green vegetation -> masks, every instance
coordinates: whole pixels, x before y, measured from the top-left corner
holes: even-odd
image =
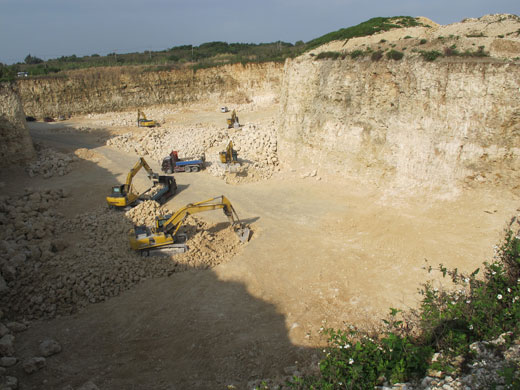
[[[364,56],[365,53],[361,50],[354,50],[354,51],[350,53],[350,57],[353,59]]]
[[[285,42],[279,42],[255,44],[217,42],[204,43],[198,46],[186,45],[173,47],[162,51],[146,51],[142,53],[128,53],[124,54],[110,53],[105,56],[95,55],[79,57],[74,54],[44,61],[31,55],[27,55],[23,63],[12,65],[16,72],[21,71],[28,72],[29,76],[45,75],[68,70],[96,67],[125,66],[143,66],[144,70],[151,69],[178,69],[186,67],[198,69],[237,63],[282,62],[287,58],[291,58],[302,54],[307,46],[300,40],[295,45]]]
[[[341,57],[343,55],[339,52],[334,52],[329,51],[325,52],[322,52],[318,54],[315,58],[318,60],[325,59],[332,59],[334,60]]]
[[[1,63],[0,64],[0,82],[7,81],[11,81],[15,79],[17,72],[17,71],[16,67],[12,66],[7,66]]]
[[[357,37],[369,36],[382,31],[387,31],[398,28],[417,26],[424,25],[415,18],[407,16],[391,17],[392,18],[379,17],[373,18],[367,21],[352,27],[341,29],[310,41],[306,44],[306,50],[309,50],[329,42],[336,40],[345,40]]]
[[[380,50],[376,50],[378,51],[374,51],[371,55],[371,60],[374,61],[379,61],[383,56],[383,52]]]
[[[391,50],[385,54],[388,59],[396,60],[397,61],[402,59],[404,55],[405,54],[401,52],[396,50]]]
[[[443,56],[442,55],[439,51],[433,50],[431,51],[421,51],[421,56],[427,61],[433,61],[439,57],[439,56]]]
[[[495,262],[484,264],[483,274],[480,279],[480,268],[469,274],[459,273],[457,269],[449,270],[441,264],[438,268],[427,267],[428,272],[437,271],[444,277],[449,277],[454,286],[453,290],[445,290],[434,287],[432,282],[426,282],[421,290],[422,300],[419,310],[406,313],[406,324],[401,318],[405,318],[404,313],[392,308],[388,319],[384,320],[384,330],[373,334],[359,330],[352,326],[345,330],[321,329],[328,337],[328,348],[324,349],[325,355],[319,364],[320,376],[294,378],[287,385],[293,389],[331,390],[336,389],[372,389],[378,385],[408,381],[422,378],[429,368],[452,374],[461,372],[463,362],[471,357],[470,343],[491,340],[506,333],[506,347],[520,335],[520,237],[514,235],[512,231],[507,231],[503,246],[496,250]],[[520,365],[508,366],[501,374],[508,389],[520,389]],[[439,353],[438,359],[432,359],[433,353]]]
[[[427,43],[427,40],[425,39],[421,39],[419,43],[420,44],[422,45]]]

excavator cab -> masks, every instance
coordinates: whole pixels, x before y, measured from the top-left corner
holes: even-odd
[[[113,186],[111,196],[114,197],[124,197],[126,194],[125,187],[124,183],[123,185]]]

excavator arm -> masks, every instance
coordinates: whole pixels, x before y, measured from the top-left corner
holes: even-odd
[[[170,216],[156,218],[156,225],[152,229],[141,226],[135,226],[130,235],[130,244],[132,249],[149,252],[152,249],[170,248],[188,250],[184,244],[177,244],[177,237],[180,229],[189,215],[217,209],[222,209],[224,213],[228,218],[235,232],[241,241],[245,242],[249,240],[250,230],[241,223],[236,212],[228,199],[224,195],[210,199],[187,205],[180,209]]]
[[[146,161],[141,157],[134,166],[129,172],[126,179],[125,184],[112,187],[112,194],[106,198],[108,205],[112,207],[126,207],[134,203],[138,199],[139,195],[135,193],[132,188],[132,183],[133,179],[142,167],[147,171],[148,177],[152,180],[158,178],[158,175],[154,173]]]

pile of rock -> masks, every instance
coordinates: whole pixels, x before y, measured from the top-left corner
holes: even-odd
[[[209,174],[217,176],[228,177],[226,168],[219,164],[219,152],[225,150],[230,140],[234,142],[234,148],[238,153],[238,158],[241,163],[240,175],[236,175],[234,182],[263,180],[269,178],[278,168],[277,139],[274,121],[264,124],[247,124],[239,129],[225,129],[200,124],[185,128],[175,125],[169,125],[162,128],[152,129],[148,132],[138,134],[126,133],[107,140],[107,145],[128,152],[132,152],[142,156],[149,156],[159,162],[173,150],[178,150],[180,158],[197,158],[205,154]]]
[[[135,225],[153,226],[155,222],[155,217],[160,215],[164,215],[170,213],[166,208],[162,208],[157,202],[153,201],[145,201],[125,213],[127,218],[131,220]]]
[[[63,176],[67,174],[72,170],[71,163],[79,160],[79,158],[72,154],[66,154],[58,152],[50,148],[46,148],[40,145],[34,145],[37,152],[37,159],[29,164],[26,168],[26,171],[31,178],[37,175],[41,175],[45,178],[49,178],[55,176]]]
[[[55,211],[58,202],[66,195],[61,191],[36,192],[29,190],[19,198],[1,197],[0,202],[0,304],[6,316],[12,319],[35,320],[73,313],[89,304],[106,300],[146,279],[164,276],[190,269],[209,268],[232,258],[240,247],[239,241],[230,228],[218,230],[202,221],[190,218],[185,222],[189,251],[172,257],[143,257],[131,250],[128,241],[128,234],[134,223],[152,225],[156,215],[166,213],[154,202],[146,202],[125,214],[103,208],[68,219]]]
[[[29,375],[34,373],[46,367],[47,358],[62,352],[62,347],[56,340],[50,339],[43,340],[38,346],[38,351],[37,356],[33,356],[21,359],[17,355],[15,347],[15,341],[18,333],[24,332],[27,328],[27,324],[19,322],[0,322],[0,390],[18,389],[18,378],[13,375],[17,375],[17,367],[21,366],[24,372]],[[0,321],[2,320],[2,314],[0,311]]]

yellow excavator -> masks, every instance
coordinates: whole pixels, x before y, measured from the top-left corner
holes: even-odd
[[[240,126],[238,117],[235,110],[233,110],[230,118],[227,119],[228,128],[239,128]]]
[[[137,123],[138,127],[153,127],[158,126],[158,123],[156,121],[147,119],[146,115],[139,109],[138,110]]]
[[[226,148],[226,150],[219,153],[220,161],[221,163],[226,164],[239,164],[238,160],[237,158],[238,154],[233,148],[233,142],[229,141],[228,145]]]
[[[177,187],[176,182],[173,176],[160,176],[152,171],[145,159],[141,157],[127,175],[126,181],[124,184],[115,186],[112,187],[111,195],[106,197],[109,207],[114,208],[127,208],[135,205],[142,200],[155,200],[162,204],[163,203],[176,192]],[[159,185],[162,187],[152,196],[146,197],[145,195],[152,187],[141,194],[136,193],[132,185],[133,178],[138,173],[141,168],[145,169],[153,183],[153,187]]]
[[[235,232],[238,236],[241,242],[248,242],[250,235],[250,230],[240,221],[236,212],[228,199],[224,195],[210,199],[187,205],[177,211],[173,214],[156,218],[155,227],[135,226],[130,232],[130,244],[131,248],[139,252],[144,256],[157,253],[181,253],[185,252],[189,249],[185,243],[187,238],[185,234],[180,233],[179,230],[189,215],[217,209],[222,209],[224,213],[228,218]]]

